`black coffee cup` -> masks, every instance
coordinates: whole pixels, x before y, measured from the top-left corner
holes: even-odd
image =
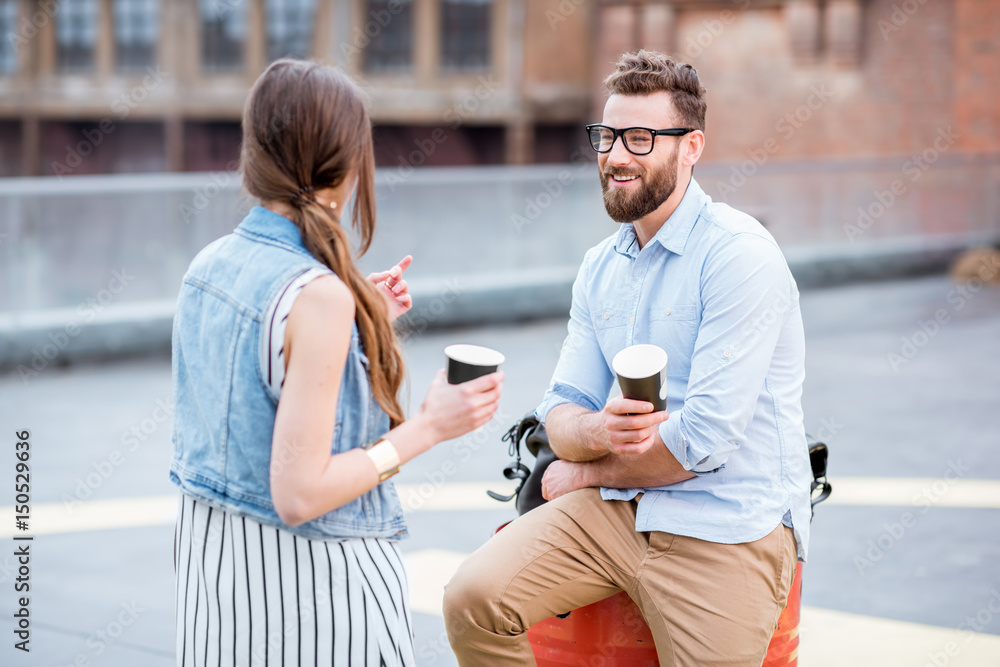
[[[444,351],[448,359],[447,372],[447,379],[450,384],[460,384],[497,371],[505,359],[503,354],[490,348],[467,344],[457,344],[446,347]]]
[[[631,346],[622,350],[613,358],[612,366],[618,378],[623,397],[634,400],[645,401],[653,404],[655,412],[666,410],[667,388],[666,379],[667,353],[657,345],[641,344]]]

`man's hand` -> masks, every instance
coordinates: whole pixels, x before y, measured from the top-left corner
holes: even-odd
[[[542,479],[542,497],[550,501],[573,491],[586,487],[585,472],[588,463],[577,463],[559,460],[555,460],[547,467]]]
[[[658,425],[669,418],[667,411],[653,412],[653,405],[649,402],[633,400],[619,396],[610,400],[600,414],[603,418],[603,425],[606,437],[600,442],[611,454],[624,455],[637,455],[646,452],[653,444]]]
[[[546,428],[554,451],[561,460],[551,463],[542,478],[542,496],[550,500],[578,489],[591,487],[626,488],[650,488],[670,485],[692,478],[694,474],[684,469],[660,438],[657,426],[670,417],[665,411],[653,412],[653,404],[626,399],[619,396],[613,399],[600,412],[593,412],[579,406],[568,404],[558,406],[549,413]]]
[[[411,264],[413,259],[411,255],[407,255],[396,265],[387,271],[372,273],[367,277],[379,290],[387,301],[390,321],[394,321],[398,317],[412,308],[412,297],[409,293],[407,282],[402,278],[403,274]]]

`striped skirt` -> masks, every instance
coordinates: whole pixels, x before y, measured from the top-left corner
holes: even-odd
[[[240,515],[228,513],[182,494],[180,498],[174,549],[176,581],[176,658],[178,667],[313,666],[355,666],[388,667],[414,665],[412,628],[405,573],[399,549],[394,541],[373,538],[332,540],[308,539]]]

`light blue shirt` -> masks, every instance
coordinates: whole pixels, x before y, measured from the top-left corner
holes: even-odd
[[[804,376],[804,340],[797,287],[782,254],[771,235],[755,219],[724,204],[712,202],[693,178],[678,208],[641,250],[632,224],[623,224],[617,232],[587,252],[574,284],[568,332],[551,384],[535,414],[542,421],[559,404],[573,403],[595,411],[602,409],[616,380],[610,364],[617,351],[640,342],[659,345],[668,353],[667,394],[669,418],[658,429],[665,446],[694,478],[659,488],[601,489],[605,500],[630,500],[642,491],[634,529],[641,532],[656,530],[727,544],[750,542],[766,536],[781,523],[792,527],[800,560],[806,559],[811,513],[809,491],[811,472],[800,401]]]

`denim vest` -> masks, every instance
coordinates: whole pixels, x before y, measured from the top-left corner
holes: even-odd
[[[259,358],[264,316],[271,302],[290,279],[308,269],[317,268],[333,273],[306,250],[295,223],[260,206],[253,208],[234,232],[210,244],[195,257],[183,279],[172,330],[172,374],[175,408],[170,478],[183,492],[216,507],[247,516],[307,538],[402,537],[407,534],[400,502],[392,482],[386,481],[353,501],[293,528],[280,520],[272,503],[269,478],[273,432],[278,399],[265,380]],[[388,431],[391,420],[372,395],[367,360],[355,321],[339,394],[331,455],[371,442]]]

